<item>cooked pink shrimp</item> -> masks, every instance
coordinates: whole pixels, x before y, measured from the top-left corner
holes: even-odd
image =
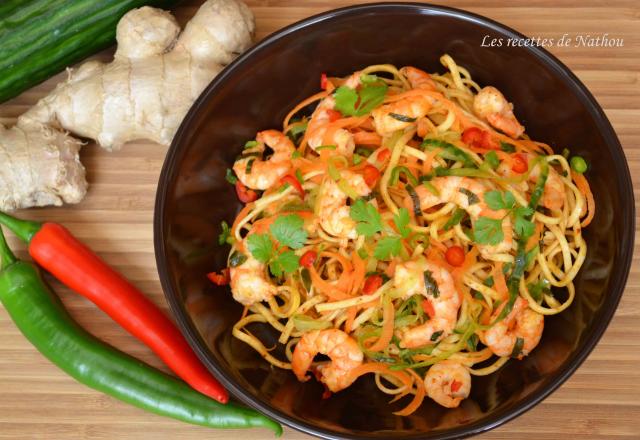
[[[267,130],[258,133],[256,137],[258,145],[251,150],[262,154],[265,149],[265,145],[270,147],[274,153],[269,159],[265,160],[258,159],[254,156],[249,156],[243,157],[235,162],[233,168],[240,181],[246,186],[253,189],[264,190],[274,186],[279,180],[282,177],[289,172],[292,166],[291,156],[295,150],[295,146],[287,136],[281,132],[276,130]]]
[[[549,166],[549,173],[546,181],[542,198],[542,205],[547,208],[553,210],[561,210],[564,204],[566,188],[558,172],[553,168]],[[512,171],[510,165],[504,160],[497,169],[498,174],[507,177],[512,177],[518,175]],[[529,181],[535,183],[537,182],[540,175],[540,166],[535,166],[531,171],[529,175]],[[536,156],[526,153],[521,154],[525,156],[530,168],[531,166],[531,160]],[[527,182],[522,182],[520,189],[527,192],[529,188]]]
[[[408,80],[412,88],[422,88],[435,91],[437,90],[435,83],[428,73],[420,69],[410,66],[406,66],[400,69],[400,73],[405,76]]]
[[[471,376],[467,369],[459,363],[447,360],[445,360],[434,365],[429,369],[424,379],[427,395],[439,404],[448,408],[454,408],[459,406],[460,402],[469,396],[471,387]]]
[[[509,356],[513,354],[514,348],[519,338],[522,346],[518,354],[517,352],[518,357],[526,356],[536,347],[540,340],[544,326],[544,316],[528,307],[528,303],[525,299],[518,297],[515,302],[511,311],[504,319],[496,323],[481,336],[482,342],[489,347],[492,352],[498,356]]]
[[[267,273],[267,267],[252,256],[250,252],[246,253],[247,258],[245,262],[236,267],[230,267],[230,282],[233,298],[238,302],[246,306],[270,299],[276,294],[276,286],[270,282]]]
[[[329,130],[332,117],[330,112],[334,111],[335,103],[335,99],[330,96],[325,98],[319,103],[311,117],[308,124],[307,130],[309,134],[307,140],[309,146],[313,149],[326,145],[335,145],[337,152],[342,155],[350,155],[354,152],[355,145],[352,134],[347,130],[343,128],[338,128]]]
[[[425,323],[401,332],[401,346],[407,348],[414,348],[434,343],[448,336],[454,329],[460,304],[460,297],[456,289],[451,274],[445,269],[433,263],[426,261],[423,257],[416,260],[411,260],[397,265],[395,270],[394,279],[395,288],[406,298],[419,293],[429,300],[433,307],[434,315]]]
[[[510,252],[513,244],[513,232],[510,218],[502,211],[493,211],[487,205],[484,199],[487,188],[479,181],[466,177],[447,176],[433,178],[430,183],[438,192],[437,196],[426,187],[422,185],[415,188],[416,193],[420,201],[420,208],[424,211],[434,206],[450,202],[467,211],[474,222],[481,216],[492,218],[503,218],[502,223],[503,240],[495,245],[483,245],[479,246],[481,254],[487,258],[498,253]],[[408,195],[403,204],[409,209],[413,210],[413,201]]]
[[[372,111],[373,121],[377,132],[381,135],[388,135],[394,132],[405,128],[415,123],[417,119],[424,117],[432,107],[432,99],[426,96],[416,95],[387,104],[381,106]]]
[[[475,114],[479,117],[486,120],[490,125],[515,139],[519,137],[523,134],[525,129],[518,121],[513,113],[513,104],[509,103],[501,92],[494,87],[488,86],[482,89],[474,98],[473,107]]]
[[[353,381],[349,373],[355,368],[362,364],[363,354],[356,341],[343,331],[336,329],[329,329],[325,330],[317,330],[305,333],[295,347],[292,358],[292,370],[300,382],[308,380],[306,373],[310,367],[315,356],[320,353],[329,357],[331,362],[319,365],[317,369],[321,376],[321,380],[331,392],[337,392],[349,386]]]
[[[356,225],[355,221],[350,217],[350,207],[346,205],[348,197],[334,180],[327,177],[321,187],[316,200],[317,211],[320,222],[320,226],[329,234],[336,237],[353,239],[357,238]],[[341,170],[341,176],[342,184],[350,186],[358,196],[365,196],[372,192],[361,175],[345,170]]]

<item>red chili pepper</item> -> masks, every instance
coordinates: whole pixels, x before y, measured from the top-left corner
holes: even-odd
[[[390,157],[391,153],[389,149],[386,148],[381,150],[377,153],[377,161],[383,163]]]
[[[305,196],[305,191],[300,182],[295,176],[291,175],[285,175],[281,180],[281,184],[288,184],[290,185],[297,190],[301,197],[304,198]]]
[[[422,308],[423,310],[429,317],[432,320],[435,315],[435,310],[430,300],[425,298],[422,302]]]
[[[462,382],[455,380],[454,379],[451,383],[451,391],[455,393],[456,392],[459,390],[462,385]]]
[[[362,290],[363,294],[369,295],[374,293],[382,286],[383,282],[383,278],[379,275],[371,275],[365,279],[364,285]]]
[[[164,362],[172,370],[196,390],[223,403],[228,402],[228,393],[202,364],[176,326],[161,310],[133,285],[109,266],[61,225],[54,223],[40,223],[19,220],[0,212],[0,223],[8,227],[22,240],[29,244],[29,253],[35,261],[68,287],[93,302],[126,330],[153,350]]]
[[[230,275],[229,270],[230,269],[226,268],[221,270],[221,273],[212,272],[206,275],[214,284],[221,286],[224,285],[228,285],[230,281]]]
[[[335,122],[335,121],[340,119],[343,117],[342,113],[336,110],[330,109],[327,110],[327,114],[330,122]]]
[[[447,249],[445,256],[446,260],[451,266],[460,267],[464,263],[465,259],[465,254],[463,248],[459,246],[452,246]]]
[[[527,160],[524,155],[518,153],[512,156],[513,160],[511,168],[513,172],[521,174],[527,171],[528,169],[528,164]]]
[[[308,250],[310,251],[305,252],[300,259],[300,265],[304,267],[309,268],[313,265],[317,258],[317,252],[312,250]]]
[[[320,82],[320,86],[322,90],[326,90],[328,85],[328,79],[326,73],[322,73],[321,75]]]
[[[372,165],[366,165],[363,171],[363,177],[366,183],[370,188],[374,187],[380,176],[380,172],[379,169]]]
[[[462,135],[461,140],[466,144],[477,148],[492,149],[496,150],[500,149],[499,144],[492,139],[490,132],[481,129],[477,127],[470,127],[465,130]]]
[[[239,180],[238,180],[235,185],[236,192],[238,197],[240,201],[246,204],[257,200],[258,196],[257,192],[247,187]]]

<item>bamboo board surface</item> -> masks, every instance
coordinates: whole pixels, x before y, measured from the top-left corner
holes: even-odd
[[[249,439],[273,438],[267,431],[219,431],[188,425],[146,413],[76,383],[40,355],[23,337],[0,305],[0,438],[23,439],[33,438],[58,440],[135,438],[170,439],[225,439],[234,435]],[[609,38],[624,38],[624,47],[549,47],[588,87],[605,110],[621,141],[633,175],[635,192],[640,188],[640,18],[638,1],[580,1],[532,0],[527,2],[458,0],[440,3],[469,10],[501,22],[527,35],[559,39],[565,32],[571,36],[609,34]],[[640,268],[636,251],[627,287],[617,312],[605,335],[587,360],[567,382],[540,405],[513,421],[479,437],[485,439],[554,439],[564,436],[610,439],[640,439]],[[157,277],[152,238],[153,209],[157,180],[167,148],[140,141],[126,146],[120,152],[108,153],[92,145],[84,147],[81,154],[90,185],[88,197],[79,205],[22,212],[23,217],[61,222],[151,297],[155,303],[168,309]],[[122,330],[89,302],[50,280],[75,318],[90,331],[111,344],[159,368],[165,369],[149,350]],[[283,0],[245,0],[256,15],[258,40],[290,23],[326,10],[360,2],[345,0],[287,1]],[[63,78],[62,74],[0,106],[0,122],[8,124],[48,92]],[[183,24],[195,11],[203,0],[187,0],[175,9],[176,15]],[[25,248],[10,236],[9,242],[21,258],[26,258]],[[311,437],[286,428],[284,439],[302,439]],[[108,50],[96,56],[107,61],[113,52]]]

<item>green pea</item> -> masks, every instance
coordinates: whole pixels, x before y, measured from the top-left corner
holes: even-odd
[[[579,156],[573,156],[570,161],[571,168],[576,172],[581,174],[587,171],[588,166],[586,160],[583,158]]]

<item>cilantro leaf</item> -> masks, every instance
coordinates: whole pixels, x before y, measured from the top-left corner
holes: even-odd
[[[399,209],[398,213],[394,217],[394,222],[402,238],[407,238],[410,233],[408,226],[410,222],[410,218],[409,211],[404,207]]]
[[[381,217],[375,206],[358,198],[350,208],[350,216],[353,220],[357,221],[356,230],[358,234],[370,237],[376,233],[382,231],[382,224]]]
[[[266,234],[251,234],[247,239],[247,243],[249,250],[255,259],[265,264],[271,259],[273,253],[274,247],[270,237]]]
[[[363,82],[359,90],[352,89],[346,86],[341,86],[337,88],[334,95],[335,101],[335,109],[348,116],[362,116],[368,114],[376,107],[382,103],[386,94],[388,87],[383,81],[373,81],[369,80]]]
[[[307,238],[307,233],[304,229],[304,220],[299,215],[294,214],[278,217],[270,226],[270,231],[274,238],[283,246],[287,246],[293,249],[298,249],[305,245]]]
[[[515,198],[510,191],[503,192],[495,190],[485,193],[484,199],[487,204],[491,209],[496,211],[499,210],[506,209],[508,210],[513,208],[515,204]]]
[[[229,226],[226,221],[222,221],[221,224],[221,232],[218,237],[218,241],[219,245],[223,245],[227,243],[227,239],[229,238],[230,234],[230,230]]]
[[[269,269],[274,276],[279,277],[283,275],[283,273],[289,274],[297,270],[299,266],[299,258],[292,250],[288,250],[278,255],[269,265]]]
[[[399,237],[395,236],[389,236],[381,239],[378,243],[374,251],[374,257],[379,260],[385,260],[389,259],[392,255],[396,256],[400,253],[401,249],[401,242]]]
[[[502,219],[494,219],[482,216],[476,220],[474,227],[474,237],[476,242],[480,244],[496,245],[504,239],[504,234],[502,230]]]
[[[500,147],[503,152],[512,153],[516,151],[516,150],[515,146],[509,143],[503,141],[501,142],[500,143]]]
[[[532,208],[528,207],[519,207],[514,210],[514,215],[517,217],[528,217],[533,215],[534,214],[534,210]]]
[[[535,230],[535,226],[533,222],[528,220],[522,216],[516,216],[515,219],[514,226],[516,234],[522,239],[525,240],[532,236]]]

